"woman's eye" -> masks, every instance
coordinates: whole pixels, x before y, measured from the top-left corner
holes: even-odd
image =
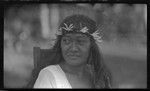
[[[70,40],[68,39],[63,39],[63,41],[65,44],[69,44],[70,42]]]
[[[78,43],[82,45],[85,44],[86,41],[84,40],[78,40]]]

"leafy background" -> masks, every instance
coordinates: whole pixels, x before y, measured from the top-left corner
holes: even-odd
[[[67,16],[74,14],[83,14],[88,16],[97,22],[101,29],[103,24],[103,29],[100,33],[102,37],[103,41],[102,43],[98,44],[100,48],[107,66],[111,70],[113,78],[113,88],[147,88],[147,6],[144,4],[102,4],[98,3],[94,4],[83,4],[77,3],[79,4],[20,4],[6,5],[4,12],[4,86],[7,88],[24,88],[27,84],[33,68],[33,47],[38,46],[44,49],[47,49],[52,47],[54,43],[53,39],[56,38],[55,34],[58,29],[59,23]]]

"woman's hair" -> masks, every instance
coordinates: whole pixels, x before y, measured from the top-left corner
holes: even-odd
[[[90,36],[91,45],[88,59],[87,60],[87,65],[88,63],[91,67],[92,74],[91,75],[92,78],[93,88],[110,88],[111,86],[111,75],[109,71],[106,67],[103,61],[102,54],[100,52],[99,48],[96,43],[92,36]],[[54,45],[52,50],[56,53],[54,55],[51,59],[51,60],[55,60],[55,63],[58,64],[62,61],[64,61],[64,59],[62,55],[61,48],[61,39],[63,35],[58,35],[57,37],[57,41],[55,43],[55,45]]]
[[[105,64],[103,59],[102,54],[100,51],[100,49],[96,43],[92,36],[90,37],[91,41],[91,46],[89,56],[90,57],[86,60],[88,60],[88,64],[90,64],[93,69],[91,70],[93,70],[92,73],[93,77],[92,75],[93,79],[92,79],[93,81],[93,87],[96,88],[111,88],[111,77],[112,79],[110,71],[108,69]]]

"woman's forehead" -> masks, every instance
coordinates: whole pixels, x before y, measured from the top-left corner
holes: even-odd
[[[86,34],[76,33],[67,33],[69,34],[65,34],[64,37],[70,37],[83,38],[89,38]]]

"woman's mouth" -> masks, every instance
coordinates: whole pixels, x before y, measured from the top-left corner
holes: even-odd
[[[68,55],[68,57],[73,58],[79,58],[81,56],[77,55]]]

